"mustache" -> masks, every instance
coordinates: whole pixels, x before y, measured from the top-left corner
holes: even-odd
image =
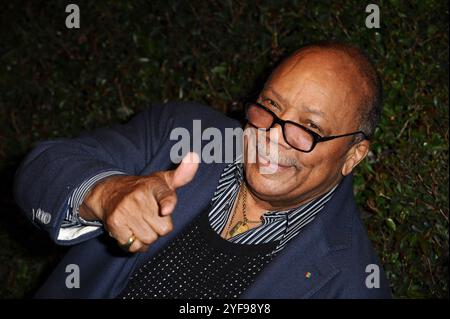
[[[258,154],[259,154],[268,159],[271,163],[275,163],[284,166],[294,166],[299,169],[299,165],[297,160],[279,152],[279,148],[276,144],[270,143],[269,145],[260,143],[257,143],[256,147],[257,149]]]

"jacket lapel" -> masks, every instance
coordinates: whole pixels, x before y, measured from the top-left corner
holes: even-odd
[[[351,240],[351,227],[355,206],[353,198],[352,183],[352,176],[350,175],[342,180],[334,195],[315,219],[301,231],[299,235],[290,242],[261,273],[247,291],[243,294],[241,298],[310,298],[341,271],[333,265],[328,256],[330,252],[348,248]]]

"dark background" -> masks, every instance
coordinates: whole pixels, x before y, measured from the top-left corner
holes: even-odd
[[[13,200],[11,187],[15,170],[22,159],[38,141],[60,137],[74,137],[84,130],[125,121],[154,102],[173,100],[195,100],[234,116],[239,114],[242,100],[255,92],[278,61],[300,46],[311,41],[335,39],[355,43],[371,55],[383,77],[385,92],[385,107],[370,155],[357,169],[354,188],[363,219],[388,275],[396,298],[448,298],[448,14],[447,1],[376,1],[381,10],[381,29],[365,28],[366,5],[375,1],[193,1],[74,1],[81,10],[81,29],[67,29],[65,25],[67,1],[17,1],[0,2],[0,298],[30,297],[65,251],[28,222]]]

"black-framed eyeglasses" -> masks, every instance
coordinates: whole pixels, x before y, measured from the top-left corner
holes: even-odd
[[[339,135],[329,136],[322,136],[310,129],[297,123],[287,120],[283,120],[276,116],[272,111],[261,104],[256,102],[248,102],[245,107],[246,118],[249,124],[256,128],[266,131],[270,130],[275,124],[279,124],[282,129],[284,139],[290,146],[299,151],[307,153],[313,150],[317,143],[323,142],[343,137],[362,134],[366,140],[368,138],[364,132],[360,131]]]

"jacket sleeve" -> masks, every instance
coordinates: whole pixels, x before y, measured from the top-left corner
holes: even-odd
[[[37,144],[25,158],[15,173],[14,188],[14,196],[16,202],[33,224],[47,232],[54,241],[60,244],[74,244],[96,236],[102,231],[102,227],[78,237],[74,240],[58,240],[58,235],[67,213],[71,196],[82,183],[104,172],[114,172],[131,175],[138,175],[151,159],[163,142],[168,140],[173,110],[164,106],[155,105],[133,117],[128,123],[115,125],[110,128],[101,128],[89,132],[85,131],[75,138],[71,139],[65,138],[43,141]]]

